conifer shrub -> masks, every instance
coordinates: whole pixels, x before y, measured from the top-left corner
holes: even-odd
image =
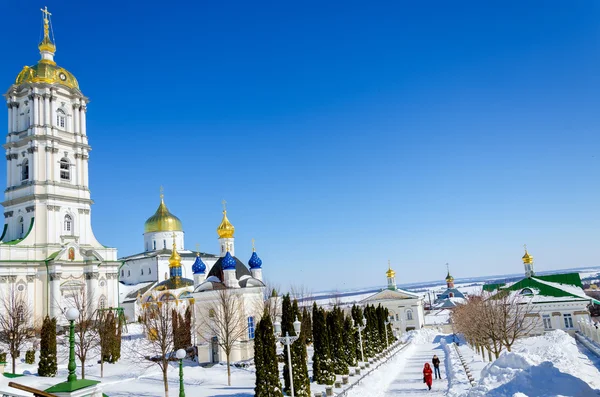
[[[257,325],[255,333],[254,348],[255,352],[254,359],[256,370],[255,396],[260,397],[282,397],[281,384],[279,378],[276,349],[276,342],[271,317],[266,309],[262,318]]]
[[[38,365],[38,376],[51,377],[56,376],[57,370],[57,359],[56,336],[56,319],[54,318],[50,319],[47,315],[43,322],[41,333],[40,350],[40,359]]]
[[[335,380],[335,375],[333,369],[333,363],[330,354],[330,346],[325,313],[324,309],[318,307],[314,302],[313,307],[312,321],[313,325],[313,344],[314,348],[313,359],[313,377],[315,382],[319,384],[332,385]]]
[[[35,350],[27,350],[26,352],[25,359],[25,363],[28,364],[34,364],[35,362]]]

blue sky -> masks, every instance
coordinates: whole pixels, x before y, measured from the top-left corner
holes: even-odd
[[[93,226],[97,239],[127,255],[143,250],[143,224],[159,204],[159,186],[164,185],[167,207],[183,221],[188,249],[199,243],[203,251],[218,252],[216,229],[221,219],[221,199],[227,199],[230,219],[236,227],[236,255],[247,262],[254,237],[267,279],[284,287],[302,284],[314,290],[351,288],[384,284],[387,262],[390,258],[399,283],[444,278],[447,261],[455,278],[521,272],[522,244],[527,243],[540,271],[598,264],[600,144],[600,4],[594,1],[328,2],[170,1],[167,6],[108,0],[101,2],[27,0],[0,4],[0,21],[3,49],[0,78],[7,90],[22,67],[38,61],[37,44],[41,36],[41,6],[51,10],[57,47],[56,61],[76,76],[85,95],[92,99],[88,107],[88,135],[93,149],[90,160]],[[6,112],[0,112],[0,125],[6,125]]]

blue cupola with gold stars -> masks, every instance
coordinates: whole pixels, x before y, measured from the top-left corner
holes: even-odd
[[[192,266],[193,275],[194,274],[204,274],[206,271],[206,266],[200,257],[200,253],[197,253],[197,255],[195,261]]]
[[[228,250],[223,258],[222,262],[222,266],[223,270],[234,270],[235,272],[236,266],[236,261],[232,256]]]
[[[256,252],[254,243],[255,243],[254,239],[252,239],[252,246],[253,252],[250,259],[249,259],[248,263],[252,277],[262,281],[262,261],[259,257]]]

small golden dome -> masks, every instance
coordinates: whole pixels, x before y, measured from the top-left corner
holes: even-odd
[[[144,232],[146,233],[153,232],[176,231],[182,231],[182,225],[180,219],[174,215],[170,213],[165,204],[164,199],[161,194],[161,202],[159,206],[154,215],[149,218],[145,223]]]
[[[454,278],[450,275],[449,271],[445,280],[447,282],[453,282],[454,280]]]
[[[529,264],[533,263],[533,256],[531,256],[525,249],[525,253],[523,257],[522,258],[524,264]]]
[[[181,265],[181,258],[176,249],[176,244],[174,239],[173,244],[173,246],[172,253],[169,259],[169,266],[170,268],[175,267],[180,267]]]
[[[387,272],[386,273],[387,278],[394,278],[395,276],[395,271],[391,269],[391,267],[389,264]]]
[[[233,238],[234,236],[235,227],[230,223],[227,217],[227,212],[225,209],[223,212],[223,218],[221,224],[218,226],[217,231],[219,238]]]

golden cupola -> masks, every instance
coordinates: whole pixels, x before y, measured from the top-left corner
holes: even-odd
[[[227,217],[227,212],[225,208],[223,211],[223,217],[221,222],[217,229],[217,233],[220,239],[225,238],[233,238],[234,236],[235,228],[230,222]]]
[[[159,206],[154,215],[147,219],[145,223],[144,232],[147,233],[157,232],[174,231],[182,231],[182,224],[179,218],[174,215],[170,213],[164,202],[164,197],[161,193],[161,201]]]
[[[172,251],[172,253],[169,259],[169,267],[172,268],[177,267],[181,267],[181,257],[178,253],[176,249],[175,236],[174,239]]]
[[[54,57],[56,47],[50,36],[51,25],[50,20],[51,13],[46,9],[42,9],[43,19],[44,36],[38,47],[40,51],[41,58],[36,65],[24,67],[15,80],[15,84],[19,85],[27,83],[38,83],[57,84],[65,86],[71,89],[79,89],[78,81],[70,72],[56,64]]]
[[[386,277],[389,278],[394,278],[395,276],[395,271],[391,269],[391,265],[392,264],[388,263],[388,270],[386,272]]]
[[[533,263],[533,256],[532,256],[528,253],[527,249],[525,249],[525,253],[523,257],[522,258],[524,264],[529,264]]]

